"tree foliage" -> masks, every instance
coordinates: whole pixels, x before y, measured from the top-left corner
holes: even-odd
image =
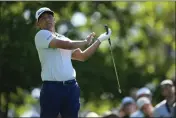
[[[88,2],[84,1],[80,2],[68,1],[49,2],[45,1],[37,2],[0,2],[0,93],[5,92],[17,93],[17,88],[21,88],[26,90],[30,90],[35,87],[41,86],[42,83],[40,75],[41,68],[34,42],[34,36],[38,30],[35,25],[35,12],[41,7],[48,7],[55,11],[56,29],[62,25],[66,25],[69,29],[63,34],[73,40],[86,38],[84,35],[94,31],[97,36],[106,31],[105,30],[103,25],[106,24],[112,29],[112,36],[111,36],[114,55],[123,94],[118,94],[117,84],[110,53],[108,42],[103,42],[97,51],[88,61],[84,62],[73,61],[74,68],[76,69],[77,77],[81,90],[81,97],[84,98],[85,102],[93,100],[99,100],[104,98],[101,96],[107,96],[103,99],[118,100],[124,96],[130,94],[130,89],[145,86],[144,84],[151,83],[156,86],[158,85],[160,81],[166,78],[170,79],[174,76],[175,68],[175,11],[174,2],[117,2],[113,1],[109,2],[91,1]],[[72,15],[77,12],[80,12],[84,14],[87,20],[86,24],[78,27],[73,25],[71,21]],[[156,94],[154,100],[159,101],[159,94]]]

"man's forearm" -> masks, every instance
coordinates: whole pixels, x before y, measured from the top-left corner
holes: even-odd
[[[70,48],[73,49],[79,48],[83,48],[87,45],[87,41],[85,40],[83,41],[71,41],[70,44]]]
[[[79,48],[82,48],[86,46],[88,42],[86,41],[88,40],[80,41],[75,41],[69,40],[69,41],[54,39],[53,38],[49,45],[50,48],[58,48],[71,50]]]
[[[85,61],[86,60],[93,55],[101,43],[99,40],[96,40],[92,45],[82,52],[84,56]]]

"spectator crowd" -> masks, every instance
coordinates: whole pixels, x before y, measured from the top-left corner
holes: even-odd
[[[116,109],[110,110],[109,112],[102,115],[100,115],[93,111],[85,113],[80,113],[80,117],[94,117],[113,118],[133,118],[142,117],[140,118],[154,117],[165,118],[163,117],[172,118],[176,118],[176,97],[175,85],[175,81],[169,80],[163,80],[160,84],[161,95],[162,95],[164,99],[160,102],[154,106],[152,103],[152,93],[150,89],[146,87],[143,87],[136,91],[135,98],[133,97],[135,96],[126,96],[122,99],[120,107],[119,107]]]

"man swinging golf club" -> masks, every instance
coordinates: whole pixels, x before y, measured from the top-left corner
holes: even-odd
[[[41,76],[43,83],[43,85],[41,89],[40,98],[41,113],[40,116],[42,118],[56,118],[60,114],[64,118],[78,118],[78,113],[80,106],[79,100],[80,94],[80,89],[78,84],[76,80],[76,74],[75,70],[72,65],[71,59],[80,61],[84,61],[88,59],[97,49],[101,43],[109,38],[111,34],[111,30],[109,28],[107,35],[105,31],[105,33],[101,34],[92,45],[92,39],[96,33],[92,33],[83,41],[73,41],[66,37],[55,32],[54,12],[48,8],[44,7],[37,10],[36,15],[37,25],[40,29],[35,36],[35,45],[38,52],[39,57],[41,64],[42,71]],[[86,46],[90,46],[86,50],[82,51],[83,50],[79,49]]]

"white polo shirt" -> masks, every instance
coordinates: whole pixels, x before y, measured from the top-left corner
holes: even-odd
[[[49,44],[54,37],[59,40],[71,40],[66,37],[62,35],[57,34],[53,34],[53,33],[47,30],[41,30],[36,34],[35,39],[35,45],[38,52],[39,58],[41,64],[42,72],[41,70],[41,75],[42,81],[64,81],[73,79],[76,77],[76,73],[74,68],[73,68],[71,60],[72,50],[69,50],[57,48],[49,48]]]
[[[144,115],[142,111],[138,110],[136,111],[130,115],[130,118],[135,118],[144,117]]]
[[[154,111],[154,117],[173,117],[174,115],[174,107],[169,107],[170,111],[170,114],[168,110],[167,111],[168,108],[166,106],[166,100],[163,100],[163,101],[156,105]]]

